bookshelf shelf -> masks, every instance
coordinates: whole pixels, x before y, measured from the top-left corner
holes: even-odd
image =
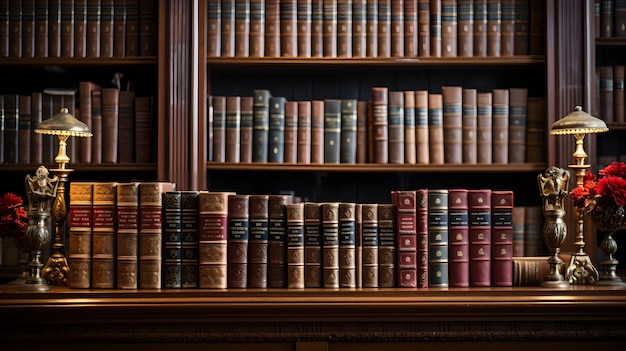
[[[6,58],[0,58],[0,66],[44,66],[48,65],[75,66],[105,66],[103,67],[114,65],[157,65],[158,61],[157,57],[118,57],[108,58],[104,57],[82,58],[67,58],[63,57],[55,58],[15,58],[10,57]]]
[[[156,163],[117,163],[113,164],[70,164],[66,167],[72,169],[76,172],[87,171],[85,172],[104,171],[117,171],[121,172],[140,171],[156,171],[157,167]],[[35,164],[26,165],[22,164],[4,164],[0,166],[0,170],[10,172],[27,172],[29,171],[34,172],[39,165]],[[50,164],[45,166],[50,169],[56,168],[57,164]]]

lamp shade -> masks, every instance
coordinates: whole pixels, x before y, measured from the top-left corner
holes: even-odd
[[[606,132],[609,130],[605,122],[598,118],[592,116],[582,110],[581,106],[576,106],[573,112],[560,119],[554,123],[551,128],[550,133],[554,135],[577,134],[585,134]]]
[[[83,137],[90,137],[93,135],[86,124],[80,121],[68,112],[68,108],[60,108],[60,112],[48,119],[41,122],[34,131],[34,132],[42,134],[61,135]]]

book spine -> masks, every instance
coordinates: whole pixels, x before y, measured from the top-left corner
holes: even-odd
[[[116,188],[117,184],[114,182],[97,182],[93,184],[93,230],[92,253],[92,288],[104,288],[108,289],[116,287],[115,265],[116,255],[116,206]]]
[[[390,288],[397,287],[397,275],[398,268],[396,264],[397,260],[396,219],[396,212],[395,205],[380,203],[378,206],[378,232],[379,236],[378,259],[379,266],[378,267],[378,287],[383,288]]]
[[[311,101],[299,101],[297,108],[298,113],[297,120],[297,163],[310,164],[311,162]]]
[[[501,56],[501,9],[501,0],[487,0],[487,56],[497,57]]]
[[[545,33],[545,2],[540,0],[530,0],[529,37],[529,50],[531,55],[542,55],[545,51],[544,47],[545,45],[544,37]]]
[[[491,189],[479,189],[477,190],[470,190],[468,195],[469,205],[469,220],[470,270],[470,286],[475,287],[484,286],[490,286],[491,282]]]
[[[312,11],[312,0],[296,0],[296,40],[297,48],[296,52],[298,57],[310,58],[311,56]]]
[[[35,0],[35,42],[34,47],[35,53],[35,57],[48,57],[48,4],[47,0]],[[5,46],[0,46],[0,56],[3,56],[1,52],[8,43],[8,40],[6,40],[4,45]],[[2,26],[0,24],[0,31],[2,30]],[[2,37],[1,32],[0,37]]]
[[[366,53],[367,47],[367,34],[366,30],[367,26],[367,0],[353,0],[352,11],[352,57],[359,58],[367,57]]]
[[[366,54],[366,57],[378,57],[378,0],[367,0],[366,5],[366,46],[365,50]]]
[[[444,164],[444,138],[443,115],[443,107],[442,94],[428,94],[428,140],[429,160],[430,164]]]
[[[493,89],[492,122],[492,159],[493,163],[508,163],[509,124],[509,89]]]
[[[501,0],[501,29],[500,33],[501,37],[501,42],[500,46],[501,50],[501,56],[513,56],[515,51],[514,45],[515,43],[515,0]]]
[[[388,104],[388,162],[391,163],[400,164],[404,163],[404,95],[403,91],[389,91],[388,96],[389,101]]]
[[[509,111],[509,120],[508,161],[510,163],[524,163],[526,154],[527,114],[527,89],[523,88],[511,88],[509,91],[510,100]]]
[[[323,57],[337,57],[337,0],[323,0],[323,26],[322,30],[323,44]]]
[[[139,56],[139,0],[126,0],[126,20],[125,51],[125,56],[130,57]],[[213,44],[212,43],[208,43],[207,47]],[[207,7],[210,6],[210,2],[208,2]]]
[[[213,109],[213,161],[218,162],[226,162],[226,96],[212,96],[211,100]]]
[[[600,16],[601,26],[601,33],[600,37],[607,38],[612,37],[613,33],[614,20],[613,17],[613,0],[600,0],[601,8]]]
[[[305,288],[319,288],[323,287],[322,280],[323,276],[322,267],[322,239],[321,216],[321,203],[306,202],[304,206],[304,276]]]
[[[617,65],[612,67],[614,71],[613,73],[614,81],[613,85],[614,91],[614,121],[620,123],[625,122],[624,86],[625,69],[625,65]]]
[[[525,256],[524,251],[525,233],[524,229],[525,223],[524,224],[525,212],[526,206],[514,206],[512,213],[512,257],[521,257]]]
[[[404,57],[418,57],[418,25],[417,0],[405,0],[404,5]]]
[[[102,91],[102,141],[102,163],[118,163],[118,144],[119,140],[118,136],[119,122],[119,103],[120,91],[116,88],[103,88]]]
[[[225,192],[212,192],[200,191],[198,198],[198,204],[199,208],[198,213],[199,269],[199,288],[220,289],[227,289],[227,240],[228,210],[228,198],[231,193]]]
[[[357,101],[357,106],[356,113],[357,111],[356,132],[356,163],[366,163],[368,158],[368,101]]]
[[[249,285],[247,281],[248,275],[248,251],[250,227],[249,212],[249,195],[235,194],[229,196],[228,201],[228,217],[227,240],[227,284],[228,288],[245,288]]]
[[[3,96],[4,102],[4,163],[14,164],[18,164],[19,142],[19,134],[18,130],[19,124],[19,95],[13,94],[8,94]]]
[[[101,14],[100,43],[100,57],[113,57],[114,28],[114,0],[101,0],[100,8]]]
[[[48,3],[48,51],[48,57],[61,57],[62,52],[61,41],[61,33],[62,29],[61,22],[61,17],[62,13],[61,6],[61,0],[49,0]]]
[[[296,163],[297,159],[298,133],[298,102],[294,101],[285,101],[285,117],[284,140],[284,163]]]
[[[235,57],[248,57],[250,53],[250,0],[245,0],[243,1],[235,1],[235,6]]]
[[[508,190],[504,191],[494,191],[492,193],[492,227],[491,286],[512,286],[513,280],[512,274],[513,240],[513,221],[514,195],[513,191]]]
[[[10,20],[10,8],[8,0],[4,0],[3,2],[0,2],[0,57],[9,57],[9,50]],[[46,10],[47,12],[47,5]]]
[[[250,12],[249,35],[249,57],[263,57],[265,53],[265,0],[250,0]]]
[[[613,8],[614,16],[614,31],[613,36],[618,37],[626,37],[626,1],[622,0],[614,0],[614,10]]]
[[[114,6],[113,41],[113,57],[126,57],[126,41],[127,13],[127,9],[126,0],[114,0]]]
[[[311,57],[323,57],[324,44],[323,25],[324,27],[323,21],[324,11],[323,0],[312,0],[311,21]]]
[[[468,193],[468,189],[449,189],[449,271],[449,287],[469,287],[470,274],[469,267],[469,220]]]
[[[430,0],[430,44],[431,44],[430,51],[430,57],[442,57],[442,5],[441,0]]]
[[[544,138],[546,127],[544,119],[545,113],[545,99],[538,97],[528,97],[527,102],[527,134],[526,143],[527,145],[526,162],[544,162],[545,158],[545,145]]]
[[[392,202],[396,208],[397,237],[398,261],[398,287],[405,288],[413,288],[417,287],[417,241],[416,194],[414,190],[396,190],[391,192]]]
[[[100,0],[87,0],[87,29],[86,40],[87,50],[86,57],[100,57],[101,25],[101,11]]]
[[[341,123],[341,100],[337,99],[326,99],[324,102],[324,148],[323,152],[324,154],[324,163],[340,163],[340,145]]]
[[[488,11],[487,0],[474,0],[474,22],[473,27],[474,31],[473,38],[473,56],[479,57],[483,57],[487,56],[487,48],[488,42],[487,38],[488,24]]]
[[[378,0],[377,21],[377,49],[378,47],[377,57],[391,57],[391,0]]]
[[[26,57],[31,58],[35,56],[35,0],[22,0],[22,44],[22,48],[21,57]]]
[[[285,107],[286,99],[283,97],[271,97],[269,103],[269,118],[268,141],[268,154],[267,158],[268,162],[275,162],[280,163],[284,162],[284,150],[285,128]]]
[[[279,57],[281,53],[280,42],[280,0],[266,0],[265,5],[265,40],[264,57]]]
[[[428,230],[429,226],[428,209],[428,189],[416,189],[416,235],[417,287],[420,288],[428,288],[429,284],[429,235]]]
[[[235,7],[235,0],[222,0],[221,7],[221,57],[235,57]]]
[[[409,164],[416,164],[416,140],[415,105],[415,91],[404,91],[404,163]]]
[[[524,224],[525,222],[524,231],[525,235],[524,246],[524,252],[525,256],[539,256],[548,254],[542,236],[542,231],[544,220],[541,208],[541,206],[528,206],[525,211]]]
[[[473,0],[459,0],[457,4],[458,38],[458,56],[463,57],[472,57],[474,53],[474,49],[473,45],[474,39],[474,4]]]
[[[253,128],[253,108],[254,98],[250,96],[240,98],[240,138],[239,146],[240,150],[240,162],[245,163],[252,162]]]
[[[429,125],[428,90],[415,91],[415,136],[416,158],[416,163],[421,164],[427,164],[430,162],[429,157]]]
[[[80,182],[76,181],[71,183],[69,189],[69,206],[68,219],[69,223],[68,256],[68,262],[71,267],[68,283],[68,288],[81,288],[86,289],[91,287],[91,269],[93,225],[93,184],[90,182]]]
[[[373,203],[369,204],[362,204],[361,219],[362,217],[362,288],[377,288],[379,280],[379,266],[378,262],[379,251],[378,253],[379,245],[378,212],[378,203]]]
[[[410,2],[407,0],[402,1],[391,1],[391,5],[390,20],[391,24],[390,29],[390,56],[395,57],[405,57],[405,38],[406,38],[404,30],[405,21],[404,4]]]
[[[31,96],[31,130],[34,130],[42,121],[42,92],[33,92]],[[43,147],[43,139],[41,134],[37,133],[32,133],[31,135],[30,162],[33,164],[41,164],[43,155],[42,149]],[[2,99],[0,96],[0,102]]]
[[[601,37],[601,0],[594,0],[593,12],[594,18],[594,26],[595,38],[597,38]],[[531,7],[535,5],[539,1],[537,0],[530,0],[531,2]]]
[[[152,145],[152,106],[153,100],[151,96],[135,97],[135,126],[134,124],[135,136],[134,140],[135,146],[135,163],[147,163],[151,161],[152,157],[151,149]]]
[[[444,163],[451,164],[458,164],[462,163],[462,145],[463,147],[462,138],[463,133],[462,130],[462,87],[458,86],[445,86],[441,88],[443,105],[443,123],[444,159]]]
[[[85,124],[88,128],[92,129],[92,91],[99,88],[94,83],[86,81],[79,82],[79,108],[80,112],[78,119]],[[78,161],[85,163],[91,163],[92,149],[92,138],[80,138],[79,156]]]
[[[140,56],[146,56],[157,57],[157,47],[158,41],[157,28],[158,24],[157,17],[157,8],[158,6],[157,1],[151,0],[153,1],[140,1],[139,40],[140,48],[139,52]]]
[[[199,191],[182,191],[181,205],[182,207],[182,265],[181,269],[182,273],[181,282],[182,288],[199,288],[198,280],[199,276],[199,264],[198,259],[199,253],[198,230],[198,201]]]
[[[305,288],[305,281],[304,236],[304,203],[286,204],[287,246],[287,287],[290,289],[301,289]]]
[[[178,191],[164,193],[162,196],[163,220],[162,226],[163,228],[163,266],[162,279],[164,288],[182,288],[182,193]]]
[[[324,162],[324,109],[325,111],[324,101],[318,100],[311,101],[311,161],[312,164],[320,164]]]
[[[135,141],[135,92],[131,91],[120,91],[119,94],[118,125],[118,162],[132,163],[134,161],[135,149],[134,151]]]
[[[207,57],[221,57],[221,0],[207,0],[207,36],[206,40],[207,50]],[[251,37],[254,32],[254,27],[251,27]],[[252,24],[252,18],[251,20],[251,26]]]
[[[284,195],[274,194],[269,196],[268,205],[269,228],[268,233],[268,260],[267,283],[267,288],[283,288],[287,286],[287,278],[286,274],[287,270],[287,256],[286,247],[287,243],[286,222],[286,205],[292,203],[291,195]]]
[[[93,135],[91,139],[92,143],[91,150],[91,163],[102,163],[103,145],[102,122],[102,89],[95,89],[91,91],[91,111],[92,119],[91,130]]]
[[[226,111],[225,136],[225,161],[237,163],[240,162],[241,134],[241,98],[238,96],[229,96],[224,99],[226,99],[225,113]]]
[[[269,110],[270,92],[267,90],[254,90],[253,117],[253,133],[252,156],[252,162],[267,162],[268,148],[269,115]]]
[[[21,57],[22,51],[22,13],[21,0],[9,0],[9,35],[8,39],[9,45],[9,57],[17,58]]]
[[[604,121],[609,122],[614,121],[614,89],[613,82],[614,84],[613,70],[613,66],[598,66],[599,86],[599,103],[600,113]]]
[[[463,103],[462,112],[462,163],[467,164],[476,164],[478,159],[477,150],[477,89],[463,89],[462,105]]]
[[[269,223],[268,214],[268,207],[269,195],[251,195],[249,199],[249,224],[248,261],[248,287],[253,288],[267,288],[268,236]]]
[[[457,5],[456,0],[441,0],[441,7],[442,11],[441,20],[441,49],[443,57],[457,57],[457,31],[458,27],[457,10]]]
[[[352,164],[356,163],[357,135],[357,99],[342,99],[340,107],[341,111],[340,134],[340,143],[339,147],[340,153],[339,163],[345,163]]]
[[[323,269],[323,288],[339,288],[339,203],[334,202],[332,203],[321,203],[321,210],[322,238],[322,249],[323,261],[322,265]]]
[[[51,135],[42,135],[42,142],[43,146],[42,151],[42,159],[43,163],[53,163],[53,159],[56,157],[53,154],[55,148],[56,142],[55,138]],[[55,113],[52,106],[53,104],[52,100],[53,98],[51,94],[44,93],[42,99],[42,119],[44,120],[52,117]],[[0,153],[0,157],[4,157],[4,152]],[[4,143],[2,143],[0,147],[4,148]]]
[[[30,158],[31,152],[31,136],[33,134],[31,127],[31,95],[19,95],[19,109],[18,132],[18,164],[30,164],[31,162]]]
[[[282,57],[298,57],[297,46],[297,0],[284,0],[280,2],[280,7],[279,11],[280,15],[280,52]]]
[[[449,214],[448,205],[449,195],[448,190],[442,189],[429,189],[428,194],[428,220],[429,244],[428,242],[429,251],[428,255],[429,261],[429,287],[436,287],[440,288],[449,286],[449,277],[448,273],[449,265],[448,237],[449,231]]]
[[[515,13],[514,34],[514,55],[529,55],[529,0],[516,0],[514,9]]]
[[[388,142],[389,138],[388,105],[388,87],[372,87],[372,115],[374,150],[374,163],[388,163],[388,153],[389,147]]]
[[[488,92],[483,93],[477,93],[477,127],[476,129],[477,133],[476,137],[477,163],[482,164],[491,164],[493,159],[492,154],[492,123],[493,119],[492,108],[492,93]]]
[[[61,57],[74,57],[75,51],[76,38],[75,27],[75,0],[61,0]]]
[[[418,0],[418,55],[421,57],[430,57],[430,49],[431,45],[430,40],[431,37],[430,32],[430,0]]]
[[[356,216],[355,212],[356,204],[343,202],[339,204],[339,234],[339,288],[356,288]]]
[[[355,207],[355,274],[356,288],[363,288],[363,255],[362,257],[363,249],[362,224],[362,204],[356,202]]]
[[[337,56],[340,57],[348,58],[353,56],[353,46],[352,41],[353,27],[352,0],[338,0],[337,3]]]

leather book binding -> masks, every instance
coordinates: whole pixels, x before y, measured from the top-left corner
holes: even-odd
[[[340,153],[340,163],[352,164],[356,163],[357,137],[357,99],[341,99],[341,108],[340,143],[339,147]]]
[[[227,289],[227,248],[228,204],[228,197],[233,193],[225,192],[215,192],[201,191],[198,198],[199,214],[198,213],[199,267],[199,288],[220,289]]]
[[[378,213],[378,203],[370,203],[366,204],[362,204],[361,214],[362,232],[362,288],[377,288],[379,279],[379,270],[378,266],[379,246]]]
[[[178,191],[167,192],[162,195],[163,219],[163,239],[163,266],[162,279],[164,288],[182,288],[182,193]]]
[[[321,203],[322,242],[322,251],[323,259],[322,263],[323,271],[323,288],[339,288],[339,202]]]
[[[271,97],[269,103],[269,118],[268,141],[268,151],[267,162],[273,162],[280,163],[284,162],[284,149],[285,127],[285,107],[286,99],[283,97]]]
[[[470,57],[474,56],[474,49],[473,45],[474,39],[474,5],[473,0],[458,0],[457,5],[458,43],[457,52],[458,56],[463,57]]]
[[[324,157],[324,163],[340,163],[341,113],[341,100],[337,99],[326,99],[324,102],[324,145],[323,149]]]
[[[428,252],[429,248],[428,217],[428,189],[416,189],[416,235],[417,287],[420,288],[428,288],[429,284],[429,261]]]
[[[496,191],[495,189],[492,193],[492,231],[491,270],[491,286],[512,286],[513,278],[511,269],[513,253],[513,220],[514,194],[512,190],[506,190]]]
[[[462,128],[463,124],[462,117],[462,87],[458,86],[445,86],[441,88],[443,104],[443,130],[444,152],[444,163],[449,164],[461,164],[463,159],[462,145]]]
[[[221,56],[221,0],[209,0],[207,3],[207,35],[206,39],[207,53],[207,57],[217,57]],[[253,32],[251,28],[251,42],[252,40],[252,34]]]
[[[300,203],[286,204],[287,232],[287,287],[290,289],[305,289],[305,274],[304,269],[305,265],[304,254],[304,203]]]
[[[449,286],[449,277],[448,273],[449,263],[449,249],[448,245],[449,241],[449,214],[448,206],[449,194],[447,189],[429,189],[428,194],[428,230],[429,234],[428,243],[429,253],[428,251],[429,265],[429,287],[435,287],[440,288]]]
[[[377,21],[377,57],[390,57],[391,55],[391,0],[378,0]]]
[[[254,97],[253,110],[253,123],[252,162],[267,162],[268,148],[269,115],[269,104],[271,95],[269,91],[260,89],[253,92]]]
[[[355,211],[356,207],[355,203],[343,202],[339,204],[339,285],[340,288],[356,288],[356,215]]]
[[[245,96],[240,98],[240,146],[240,162],[245,163],[252,162],[253,136],[253,106],[254,98],[250,96]]]
[[[284,143],[283,162],[288,163],[296,163],[297,159],[298,133],[298,101],[285,101],[285,116],[284,139]]]
[[[249,232],[249,195],[237,194],[231,194],[228,199],[227,257],[227,284],[228,288],[246,288],[248,285],[247,280]]]
[[[378,283],[378,287],[383,288],[397,287],[397,262],[396,209],[395,205],[392,204],[378,203],[378,229],[379,237],[378,258],[379,270],[378,275],[379,279]]]
[[[372,118],[374,151],[374,163],[388,163],[388,153],[389,147],[388,143],[389,139],[388,108],[388,87],[372,87],[372,110],[371,114]]]
[[[443,115],[443,107],[442,94],[428,94],[428,138],[429,144],[428,148],[429,152],[429,160],[430,164],[444,164],[444,138]]]
[[[389,91],[388,96],[389,100],[388,111],[388,163],[400,164],[404,164],[404,149],[405,145],[404,140],[404,91]]]
[[[353,56],[353,45],[352,41],[353,29],[353,25],[352,0],[338,0],[336,4],[337,8],[337,56],[339,57],[348,58]]]
[[[265,40],[264,57],[279,57],[281,53],[280,42],[280,0],[266,0],[265,5]]]
[[[118,145],[119,140],[118,136],[119,126],[119,103],[120,91],[116,88],[102,88],[102,138],[102,163],[118,163]]]
[[[492,120],[492,158],[493,163],[504,164],[508,163],[509,124],[509,108],[510,101],[508,89],[493,89]]]
[[[267,288],[283,288],[287,286],[287,278],[286,274],[287,270],[287,244],[286,221],[286,205],[293,202],[290,195],[274,194],[269,195],[268,208],[269,225],[268,250],[268,260],[267,283]]]
[[[226,96],[226,115],[225,138],[225,161],[237,163],[240,161],[241,133],[241,113],[240,109],[241,99],[239,96]]]
[[[212,96],[211,98],[213,110],[213,161],[218,162],[226,162],[226,96]]]
[[[85,182],[75,181],[70,183],[69,190],[69,206],[68,219],[70,228],[67,248],[68,252],[68,262],[71,267],[70,273],[68,277],[68,288],[80,288],[87,289],[91,287],[91,270],[93,223],[93,186],[92,182]]]
[[[352,57],[359,58],[367,57],[367,17],[367,0],[353,0],[352,9]]]
[[[463,89],[462,105],[462,163],[467,164],[476,164],[478,159],[477,154],[477,89]]]
[[[235,57],[235,6],[236,0],[222,0],[221,5],[221,57]]]
[[[116,271],[115,267],[116,255],[116,189],[117,183],[113,182],[93,182],[93,228],[92,251],[92,288],[100,288],[111,289],[116,287]],[[160,257],[161,250],[157,251]]]
[[[497,57],[501,56],[501,14],[502,16],[501,7],[501,0],[487,0],[487,56]]]
[[[235,1],[235,57],[249,57],[250,37],[250,0],[245,0],[243,1]]]
[[[458,27],[457,10],[457,0],[441,0],[441,8],[442,12],[441,19],[441,45],[442,57],[457,57],[457,31]]]
[[[526,88],[510,88],[509,91],[510,100],[509,111],[509,129],[508,162],[511,163],[524,163],[526,160],[526,156],[527,112],[527,95],[528,93]]]
[[[304,205],[304,276],[305,288],[319,288],[323,287],[322,280],[323,276],[322,267],[322,239],[321,214],[321,203],[307,202]]]
[[[390,56],[395,57],[405,57],[405,49],[404,45],[406,36],[404,30],[405,21],[404,4],[410,1],[391,1],[391,13],[390,19],[391,23],[390,30]]]
[[[297,53],[298,57],[310,58],[311,56],[312,11],[312,0],[297,0],[296,6],[297,42]]]
[[[448,261],[449,283],[449,287],[469,287],[469,279],[470,275],[469,268],[469,222],[468,193],[468,189],[449,189],[449,263]]]
[[[253,288],[267,288],[268,239],[269,221],[268,207],[269,195],[255,195],[250,195],[249,202],[249,223],[248,260],[248,287]]]
[[[298,55],[297,51],[298,47],[297,34],[297,0],[282,0],[280,3],[280,7],[279,11],[280,15],[280,56],[285,57],[297,57]]]
[[[249,36],[249,57],[263,57],[265,53],[265,0],[250,0],[250,13]]]
[[[417,242],[416,209],[416,192],[413,190],[395,190],[391,192],[392,202],[396,207],[397,238],[398,280],[398,287],[403,288],[413,288],[417,287]]]
[[[488,24],[488,11],[487,0],[474,0],[474,11],[473,15],[474,21],[473,26],[474,30],[473,37],[473,56],[478,57],[483,57],[487,56],[487,46],[488,42],[487,38]]]
[[[311,101],[299,101],[297,107],[298,114],[297,119],[297,144],[296,148],[297,158],[297,163],[307,164],[311,163],[311,113]]]
[[[501,56],[513,56],[515,52],[514,43],[515,45],[515,3],[520,1],[510,0],[501,0],[501,46],[500,44],[501,52]]]
[[[476,131],[477,133],[476,137],[477,163],[482,164],[491,164],[493,159],[492,152],[492,124],[493,120],[492,107],[492,92],[485,92],[483,93],[477,93],[477,116]]]
[[[491,189],[479,189],[477,190],[471,189],[468,194],[469,206],[469,231],[470,259],[470,286],[475,287],[486,287],[491,285],[491,227],[492,223],[491,218]]]
[[[418,16],[418,55],[421,57],[430,57],[430,45],[431,47],[430,38],[430,0],[418,0]]]

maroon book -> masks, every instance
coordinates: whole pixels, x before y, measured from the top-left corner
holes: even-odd
[[[227,284],[228,288],[247,288],[247,280],[249,232],[249,195],[237,195],[233,194],[228,197],[228,226],[227,230],[228,234],[227,241]]]
[[[469,190],[469,219],[470,271],[470,286],[490,286],[491,282],[491,189],[482,189],[480,190]]]
[[[251,195],[249,199],[249,222],[250,228],[249,232],[248,253],[248,287],[253,288],[267,288],[267,269],[268,233],[268,195]]]
[[[416,244],[417,266],[417,273],[418,277],[417,282],[417,287],[422,288],[428,288],[429,283],[428,270],[428,261],[429,263],[428,253],[428,189],[418,189],[416,192]]]
[[[398,238],[397,242],[398,250],[397,254],[398,264],[398,287],[405,288],[410,288],[417,287],[417,261],[416,242],[417,238],[416,219],[416,192],[412,190],[392,191],[392,202],[396,207],[396,214],[397,232]]]
[[[468,197],[468,189],[449,189],[449,261],[448,265],[449,283],[449,287],[469,287],[469,248]]]
[[[512,286],[513,277],[512,272],[513,232],[512,216],[513,210],[514,193],[510,190],[505,190],[501,191],[492,191],[492,251],[491,276],[492,286]]]
[[[277,194],[269,196],[269,204],[268,215],[269,219],[268,256],[267,288],[283,288],[287,287],[287,281],[286,272],[287,268],[286,259],[286,204],[291,203],[291,195],[284,195]]]

